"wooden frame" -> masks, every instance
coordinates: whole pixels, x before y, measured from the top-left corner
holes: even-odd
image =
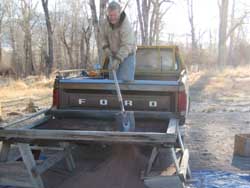
[[[148,132],[129,132],[107,131],[93,131],[71,130],[60,130],[38,129],[33,129],[37,126],[47,121],[52,117],[47,115],[48,110],[44,110],[33,115],[3,126],[0,130],[0,141],[3,140],[3,145],[0,151],[0,185],[6,185],[27,187],[44,188],[44,186],[41,175],[43,173],[55,164],[63,159],[66,159],[66,163],[69,170],[72,171],[75,167],[74,159],[71,153],[71,146],[70,142],[89,141],[93,142],[122,143],[152,145],[153,147],[152,153],[145,173],[144,183],[150,187],[155,183],[160,186],[169,183],[176,183],[181,186],[186,180],[188,165],[189,154],[187,149],[182,148],[183,152],[180,162],[177,162],[175,148],[177,140],[181,139],[179,131],[179,120],[174,117],[170,118],[166,133]],[[150,173],[154,161],[158,154],[158,149],[161,147],[170,147],[172,152],[172,156],[174,159],[177,172],[176,176],[156,177],[147,177]],[[58,152],[53,158],[49,158],[42,162],[35,160],[32,154],[32,148],[40,149],[44,146],[30,146],[30,144],[39,143],[39,140],[49,144],[44,147],[54,149]],[[10,145],[16,143],[20,152],[23,161],[19,162],[15,161],[7,161],[10,148]],[[162,113],[157,114],[151,113],[153,114],[147,114],[161,119],[166,114]],[[59,143],[59,148],[48,145],[51,143]],[[31,123],[28,123],[32,118],[36,118],[35,122]],[[12,165],[14,170],[7,170],[5,169]],[[40,119],[36,117],[43,115]],[[181,147],[184,147],[181,140]],[[172,117],[169,113],[167,117]],[[20,126],[20,122],[25,125]],[[140,115],[143,119],[143,114]]]

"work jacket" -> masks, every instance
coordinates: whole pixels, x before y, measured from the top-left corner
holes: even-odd
[[[109,22],[107,18],[104,22],[103,26],[101,28],[102,48],[105,56],[106,55],[110,55],[110,53],[116,58],[123,62],[124,59],[129,55],[135,53],[136,45],[135,39],[135,35],[130,23],[125,12],[122,12],[120,16],[120,20],[119,20],[118,24],[114,25]]]

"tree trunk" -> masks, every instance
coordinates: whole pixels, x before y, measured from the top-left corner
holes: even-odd
[[[222,0],[219,9],[220,17],[219,34],[218,54],[218,58],[217,62],[218,64],[221,68],[225,66],[226,62],[227,52],[226,42],[227,36],[227,29],[228,11],[228,4],[229,4],[228,0]]]
[[[98,52],[98,56],[99,60],[101,57],[100,57],[102,53],[101,54],[102,49],[101,44],[100,27],[103,23],[105,17],[105,13],[106,5],[108,2],[108,0],[104,0],[100,1],[100,9],[99,20],[98,20],[96,7],[95,0],[89,0],[90,10],[91,8],[92,20],[92,24],[94,28],[94,30],[96,42]]]
[[[34,62],[33,58],[32,43],[32,27],[34,26],[34,22],[33,25],[31,21],[34,20],[33,13],[34,12],[35,12],[36,5],[34,6],[32,5],[32,1],[25,0],[21,0],[20,2],[21,4],[22,18],[22,25],[21,25],[24,32],[24,43],[23,41],[24,46],[24,50],[25,72],[25,76],[32,75],[36,74],[35,73]]]
[[[21,64],[18,64],[17,58],[18,60],[18,55],[16,47],[16,42],[14,34],[14,27],[10,26],[10,38],[12,50],[11,59],[11,63],[15,68],[16,74],[17,72],[17,77],[19,77],[23,71],[22,66],[19,65]]]
[[[196,31],[195,33],[194,21],[193,6],[193,0],[187,0],[188,11],[189,21],[191,29],[191,34],[192,46],[192,50],[196,50],[197,48]]]
[[[0,64],[2,61],[2,26],[3,20],[6,12],[5,8],[6,10],[6,2],[2,1],[0,3]]]
[[[193,6],[193,0],[187,0],[187,6],[188,14],[188,18],[191,30],[190,29],[191,35],[191,42],[192,46],[191,44],[192,49],[191,54],[191,62],[193,65],[197,65],[198,69],[199,68],[198,55],[198,47],[197,43],[196,34],[194,23],[194,19]]]
[[[141,44],[143,45],[145,42],[145,37],[144,26],[142,17],[140,0],[136,0],[137,4],[137,8],[139,21],[140,26],[141,38]]]
[[[85,51],[85,39],[84,41],[85,36],[84,36],[85,34],[82,28],[80,43],[80,67],[86,69],[85,54],[86,56]]]
[[[32,75],[36,74],[35,73],[34,65],[33,63],[32,46],[32,42],[30,30],[26,30],[24,40],[24,44],[25,60],[25,76]]]
[[[65,46],[67,54],[68,54],[69,62],[71,68],[75,67],[74,66],[73,62],[72,49],[67,42],[65,34],[65,30],[62,37],[62,41]]]
[[[139,21],[140,25],[141,37],[141,41],[142,45],[148,45],[149,43],[149,13],[151,5],[151,1],[149,0],[142,0],[144,1],[137,0],[137,6]]]
[[[47,28],[48,42],[48,58],[46,62],[45,61],[47,70],[46,72],[46,76],[49,77],[49,76],[52,72],[52,70],[54,62],[53,45],[53,34],[51,24],[49,13],[48,6],[48,0],[41,0],[42,2],[44,12],[45,16],[46,24]]]

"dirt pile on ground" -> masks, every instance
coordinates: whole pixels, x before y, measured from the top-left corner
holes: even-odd
[[[137,147],[130,145],[115,145],[112,150],[112,154],[110,158],[106,162],[101,164],[94,172],[88,172],[84,171],[79,173],[62,183],[61,188],[85,188],[83,187],[92,188],[143,188],[145,187],[140,177],[141,170],[145,167],[145,159],[141,153],[139,152]]]

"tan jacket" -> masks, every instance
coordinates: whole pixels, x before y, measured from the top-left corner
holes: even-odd
[[[105,53],[105,55],[111,55],[107,53],[111,53],[122,62],[128,55],[135,52],[136,46],[134,31],[133,30],[125,13],[124,11],[123,13],[121,13],[119,24],[115,27],[111,24],[109,23],[107,19],[105,20],[104,24],[101,29],[102,39],[102,47]]]

